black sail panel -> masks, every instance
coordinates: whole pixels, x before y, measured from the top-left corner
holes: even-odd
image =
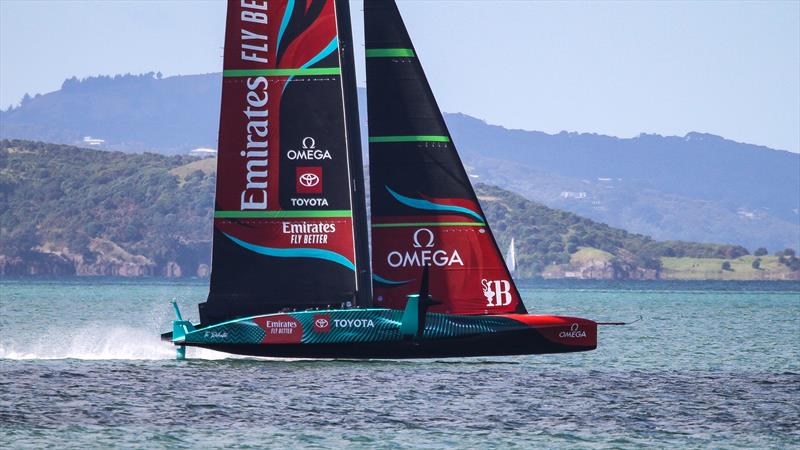
[[[459,314],[500,314],[526,311],[504,262],[425,76],[396,4],[391,0],[365,0],[365,17],[372,232],[373,297],[375,306],[403,308],[408,294],[417,293],[423,266],[430,266],[430,294],[442,303],[429,311]]]
[[[368,270],[366,233],[355,231],[355,224],[365,222],[363,202],[354,201],[352,186],[360,182],[361,164],[352,74],[353,70],[348,1],[320,0],[232,0],[228,2],[220,125],[211,284],[208,300],[200,305],[201,321],[208,324],[243,316],[269,313],[287,309],[368,304],[369,283],[358,275]],[[346,20],[337,20],[343,13]]]

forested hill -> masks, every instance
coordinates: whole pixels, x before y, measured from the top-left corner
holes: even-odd
[[[103,151],[25,141],[1,141],[0,146],[0,268],[5,275],[35,274],[202,276],[209,274],[215,160],[181,156],[167,156],[153,153],[135,154]],[[641,277],[652,278],[660,275],[663,257],[701,257],[736,258],[749,253],[745,248],[733,245],[715,245],[680,242],[658,242],[644,236],[629,233],[565,212],[552,209],[492,186],[478,185],[477,190],[502,247],[506,247],[512,235],[517,243],[520,276],[577,276],[587,278]]]
[[[444,114],[464,162],[488,184],[497,185],[554,208],[567,210],[616,227],[666,240],[717,241],[738,243],[752,249],[762,246],[776,248],[797,247],[800,240],[800,155],[738,142],[703,133],[689,133],[684,136],[643,135],[629,139],[588,133],[549,133],[506,129],[463,114]],[[20,106],[0,113],[0,139],[11,138],[80,145],[86,136],[104,140],[100,148],[130,151],[152,151],[179,155],[197,147],[216,148],[221,80],[220,74],[163,77],[153,73],[141,75],[118,75],[66,80],[59,91],[24,98]],[[367,133],[364,91],[360,89],[362,134]]]

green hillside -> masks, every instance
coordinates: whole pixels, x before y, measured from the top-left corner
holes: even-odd
[[[214,160],[183,156],[120,153],[25,141],[1,141],[0,149],[0,272],[7,275],[36,274],[205,276],[208,272],[214,185]],[[476,189],[501,247],[505,249],[513,236],[517,244],[519,277],[655,278],[668,271],[675,276],[692,278],[674,264],[682,258],[701,258],[713,266],[723,259],[737,259],[749,254],[745,248],[734,245],[702,244],[676,241],[660,242],[643,235],[629,233],[573,214],[549,208],[493,186],[477,185]],[[760,276],[778,271],[785,275],[786,265],[764,258]]]
[[[443,114],[463,161],[473,168],[470,173],[482,180],[557,209],[569,211],[592,220],[662,240],[674,239],[701,242],[732,242],[753,249],[763,245],[775,250],[790,247],[800,252],[799,206],[800,202],[800,158],[798,154],[730,140],[708,134],[691,132],[683,136],[640,135],[626,139],[591,133],[562,132],[555,134],[504,128],[464,114]],[[66,79],[59,90],[23,99],[19,106],[0,112],[0,139],[22,139],[80,145],[85,135],[103,139],[105,149],[181,154],[198,147],[217,147],[222,78],[221,73],[164,77],[154,73]],[[358,89],[362,150],[367,151],[366,89]]]
[[[711,279],[734,280],[775,279],[797,279],[797,271],[790,268],[791,264],[782,263],[779,256],[758,256],[748,255],[729,260],[714,258],[699,259],[695,258],[662,258],[663,269],[660,278],[669,279],[694,279],[698,280]],[[730,268],[722,269],[723,265],[726,261],[730,264]],[[753,265],[755,261],[759,261],[757,265]]]
[[[3,141],[0,145],[0,235],[0,255],[4,255],[7,266],[13,262],[10,273],[70,273],[107,275],[128,274],[164,274],[170,262],[190,267],[189,274],[195,273],[198,266],[209,262],[214,179],[199,168],[189,173],[176,175],[170,170],[197,163],[196,158],[185,156],[167,156],[149,153],[131,154],[83,149],[68,146],[20,141]],[[103,252],[107,240],[129,254],[141,256],[146,260],[126,258],[119,252]]]
[[[505,248],[513,236],[517,245],[519,273],[523,278],[539,276],[551,277],[598,278],[659,278],[662,271],[662,259],[666,257],[733,259],[750,254],[745,248],[737,245],[706,244],[678,241],[657,241],[647,236],[631,233],[566,212],[550,208],[494,186],[478,185],[477,190],[489,220],[501,246]]]

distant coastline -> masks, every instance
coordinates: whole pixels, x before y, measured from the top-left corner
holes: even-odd
[[[149,153],[129,154],[30,141],[0,141],[0,156],[7,165],[0,173],[0,186],[8,207],[0,211],[0,276],[30,276],[207,278],[211,270],[211,228],[215,179],[215,158],[200,158],[190,155],[168,156]],[[506,249],[513,237],[517,252],[516,279],[658,280],[800,280],[800,261],[791,248],[769,254],[763,247],[753,253],[737,244],[657,240],[647,236],[630,232],[565,211],[551,208],[496,186],[475,183],[475,189],[500,247]]]
[[[658,240],[734,243],[752,250],[764,245],[773,252],[790,246],[800,253],[798,228],[800,196],[800,155],[759,145],[742,143],[700,131],[671,136],[644,133],[627,139],[587,132],[549,133],[511,129],[460,113],[444,114],[449,129],[472,179],[514,192],[541,204]],[[187,155],[191,150],[216,148],[222,81],[221,73],[162,77],[157,72],[138,75],[124,74],[65,80],[60,90],[27,98],[20,106],[0,112],[0,139],[24,139],[127,152],[155,152],[164,155]],[[362,152],[368,151],[366,89],[359,89]]]
[[[793,271],[777,263],[777,257],[760,257],[769,261],[763,269],[752,269],[752,262],[759,257],[750,255],[730,260],[714,258],[661,258],[667,262],[661,270],[649,270],[633,276],[621,276],[613,271],[606,260],[586,260],[582,266],[563,265],[550,268],[540,277],[514,277],[520,285],[528,285],[551,281],[568,281],[639,282],[645,283],[663,281],[697,282],[714,281],[737,282],[772,281],[800,281],[800,271]],[[71,278],[89,281],[106,279],[119,280],[177,280],[204,282],[209,279],[210,267],[202,262],[193,274],[186,274],[174,263],[161,273],[153,263],[118,262],[106,260],[99,264],[86,265],[72,262],[58,255],[35,254],[34,261],[0,255],[0,280],[25,279]],[[731,263],[732,270],[722,270],[721,265],[727,261]]]
[[[605,291],[623,290],[630,291],[724,291],[751,292],[782,292],[791,293],[800,292],[800,280],[640,280],[620,279],[616,280],[521,278],[515,280],[518,287],[524,291],[576,289],[574,290]],[[103,286],[108,285],[129,286],[172,286],[205,287],[209,286],[209,278],[185,277],[180,278],[159,276],[125,277],[112,276],[0,276],[0,285],[6,286],[43,285],[66,286]],[[536,297],[524,297],[532,302],[536,302]]]

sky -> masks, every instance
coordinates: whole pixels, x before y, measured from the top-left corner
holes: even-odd
[[[741,141],[800,153],[800,5],[798,1],[721,2],[547,2],[487,0],[402,0],[398,3],[440,106],[447,112],[462,112],[505,127],[557,133],[563,130],[631,137],[643,133],[682,136],[691,131],[706,132]],[[165,76],[220,72],[225,16],[224,2],[213,0],[134,1],[0,0],[0,107],[18,104],[23,95],[56,91],[65,78],[161,71]],[[364,85],[362,3],[351,0],[359,81]]]

